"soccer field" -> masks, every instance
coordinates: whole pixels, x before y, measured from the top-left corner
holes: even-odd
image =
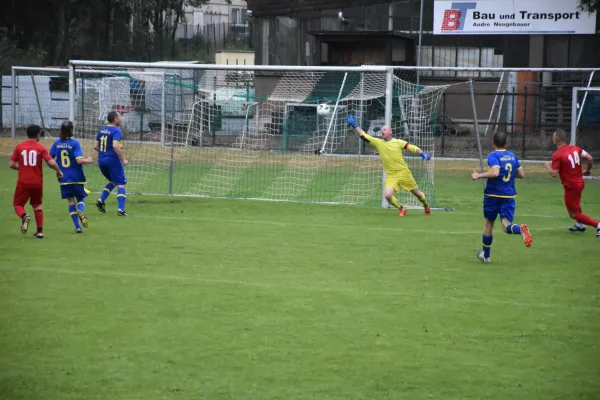
[[[129,196],[127,218],[117,218],[115,196],[108,199],[106,216],[99,214],[93,205],[96,194],[87,199],[90,226],[83,235],[76,235],[50,170],[46,172],[44,241],[22,235],[11,205],[16,173],[3,166],[0,170],[0,347],[0,398],[5,399],[437,399],[598,399],[600,395],[600,240],[594,238],[594,229],[578,235],[565,230],[572,223],[563,207],[561,183],[544,175],[539,164],[525,164],[529,179],[518,181],[516,222],[529,224],[535,242],[528,250],[519,238],[495,231],[491,265],[483,265],[475,256],[482,243],[481,183],[470,181],[470,172],[478,163],[436,163],[436,198],[438,205],[456,208],[455,212],[434,212],[429,218],[416,210],[399,219],[393,210],[365,207],[175,197]],[[587,181],[583,202],[584,212],[600,218],[600,181]]]

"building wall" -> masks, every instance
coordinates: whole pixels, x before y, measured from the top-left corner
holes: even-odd
[[[226,25],[247,25],[247,4],[245,0],[212,0],[198,7],[185,6],[185,21],[182,21],[181,25],[178,29],[176,36],[177,39],[193,36],[193,34],[199,31],[204,27],[215,24]]]

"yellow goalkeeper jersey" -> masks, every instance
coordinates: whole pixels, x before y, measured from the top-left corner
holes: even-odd
[[[361,131],[361,137],[365,139],[368,143],[378,151],[386,174],[393,174],[409,172],[410,171],[403,157],[403,150],[407,149],[408,142],[400,139],[392,139],[388,141],[379,138],[375,138],[367,134],[363,131]]]

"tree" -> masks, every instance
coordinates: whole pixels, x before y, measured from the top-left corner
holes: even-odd
[[[598,10],[598,1],[600,0],[579,0],[579,6],[582,10],[590,13]]]

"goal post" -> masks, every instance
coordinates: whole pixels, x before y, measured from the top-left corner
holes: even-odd
[[[586,105],[588,102],[589,95],[593,95],[600,96],[600,87],[585,86],[587,87],[573,87],[572,90],[571,116],[570,139],[570,144],[574,146],[577,142],[578,127]],[[593,75],[591,75],[589,83],[591,83]]]
[[[137,63],[90,61],[71,61],[68,71],[60,69],[61,80],[68,81],[67,103],[59,118],[74,120],[76,136],[92,145],[97,131],[104,123],[108,111],[119,111],[123,114],[124,148],[130,163],[128,167],[128,186],[132,193],[155,195],[169,194],[210,197],[248,198],[278,201],[377,205],[388,207],[382,196],[384,176],[378,154],[369,146],[365,146],[345,121],[346,114],[356,115],[365,131],[378,138],[382,125],[392,126],[395,137],[409,140],[434,156],[432,125],[445,85],[425,86],[402,80],[391,67],[368,66],[360,67],[313,67],[206,65],[182,63]],[[418,183],[433,200],[433,163],[420,160],[407,153],[407,161]],[[410,207],[420,205],[409,193],[400,193],[401,201]],[[317,105],[327,103],[331,111],[327,116],[317,115]],[[90,189],[101,189],[101,179],[91,178]]]

